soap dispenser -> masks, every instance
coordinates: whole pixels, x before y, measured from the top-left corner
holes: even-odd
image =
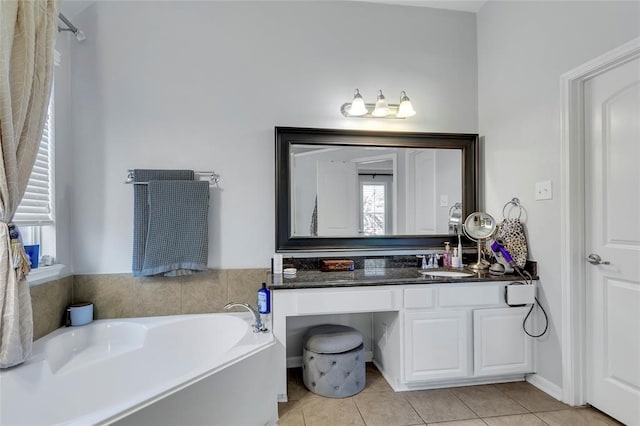
[[[452,261],[450,249],[450,244],[449,242],[445,242],[445,249],[443,255],[443,266],[446,267],[451,267],[452,265]]]

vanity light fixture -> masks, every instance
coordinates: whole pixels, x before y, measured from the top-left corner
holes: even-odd
[[[362,97],[358,89],[356,87],[354,94],[353,100],[349,106],[349,112],[348,112],[350,116],[362,116],[367,115],[368,111],[365,105],[364,99]]]
[[[343,104],[340,109],[342,114],[346,117],[381,118],[393,118],[402,119],[410,117],[416,114],[416,113],[405,91],[401,91],[400,104],[387,104],[386,99],[381,90],[378,91],[377,99],[375,104],[369,104],[365,103],[358,89],[355,89],[354,96],[351,102]]]
[[[386,99],[381,90],[378,91],[377,99],[374,110],[373,109],[372,115],[375,117],[386,117],[390,112]]]
[[[410,117],[416,114],[416,112],[413,107],[405,91],[401,91],[401,101],[396,116],[399,118],[403,118]]]

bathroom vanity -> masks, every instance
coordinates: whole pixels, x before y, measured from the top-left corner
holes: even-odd
[[[510,308],[505,302],[505,286],[511,282],[521,281],[518,276],[503,275],[498,277],[483,273],[462,277],[421,276],[415,268],[366,268],[348,272],[300,271],[294,278],[283,278],[277,274],[272,281],[273,332],[277,341],[276,370],[279,401],[287,401],[287,321],[294,317],[354,313],[372,313],[372,341],[370,357],[395,391],[426,389],[459,385],[522,380],[525,374],[534,372],[532,341],[523,331],[522,322],[531,305]]]
[[[271,283],[273,331],[277,341],[276,371],[279,401],[287,401],[286,368],[299,365],[300,337],[306,327],[318,322],[346,321],[364,334],[366,357],[375,363],[395,391],[517,380],[534,371],[531,338],[523,332],[522,323],[531,306],[511,307],[505,303],[505,285],[522,279],[518,276],[492,276],[486,273],[473,273],[465,277],[422,276],[416,268],[415,255],[403,261],[378,262],[367,258],[353,272],[322,272],[314,268],[298,268],[297,276],[288,278],[276,274]],[[478,135],[275,127],[276,187],[276,252],[369,251],[411,250],[421,255],[428,247],[431,252],[442,250],[444,242],[455,244],[461,230],[452,221],[451,209],[458,205],[460,219],[476,212],[479,206],[478,175]],[[372,217],[364,205],[366,190],[376,186],[379,197],[375,199],[380,208]],[[471,241],[462,236],[466,255]]]

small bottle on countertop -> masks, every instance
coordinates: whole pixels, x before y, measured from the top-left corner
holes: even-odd
[[[270,290],[266,287],[266,283],[262,283],[262,287],[258,290],[257,301],[257,305],[262,324],[264,329],[270,329]]]
[[[443,256],[443,266],[446,267],[451,267],[452,265],[452,261],[450,249],[450,244],[449,242],[445,242],[445,250]]]
[[[457,266],[455,265],[453,266],[461,268],[463,267],[462,257],[463,259],[463,247],[461,241],[461,237],[459,233],[458,235],[458,251],[457,255],[459,259]]]
[[[459,268],[463,267],[462,263],[462,259],[460,255],[459,254],[458,248],[454,248],[453,251],[452,263],[452,267]]]

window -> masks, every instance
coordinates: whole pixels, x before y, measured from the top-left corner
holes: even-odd
[[[364,173],[360,172],[360,227],[363,235],[383,235],[392,234],[391,223],[391,188],[392,176],[383,174],[373,173]]]
[[[385,235],[385,184],[363,184],[361,189],[362,191],[362,211],[363,231],[364,235]]]
[[[40,255],[54,256],[55,242],[53,191],[53,154],[54,132],[53,126],[54,118],[53,96],[51,96],[43,132],[36,160],[24,195],[12,221],[18,225],[25,245],[40,244]]]

